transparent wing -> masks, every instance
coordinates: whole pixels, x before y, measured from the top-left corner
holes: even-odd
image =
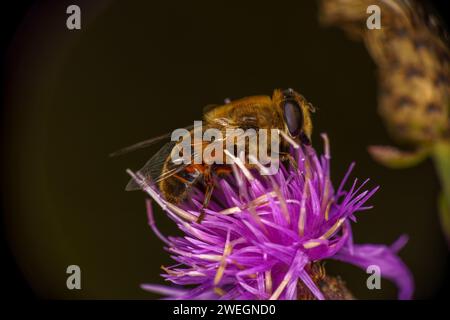
[[[142,168],[138,170],[138,173],[142,175],[145,179],[149,181],[156,182],[160,178],[164,164],[171,152],[176,143],[177,142],[170,142],[165,144],[162,148],[149,159]],[[138,183],[133,179],[131,179],[124,190],[128,191],[139,190],[141,189]]]
[[[138,173],[144,177],[147,182],[155,184],[176,174],[182,171],[191,164],[187,163],[174,164],[167,170],[163,171],[164,165],[171,153],[173,149],[176,145],[176,142],[170,142],[166,144],[156,153],[148,160],[142,168],[138,170]],[[124,190],[128,191],[132,191],[141,189],[140,185],[133,179],[131,179]],[[196,153],[193,153],[192,158],[196,157]]]
[[[140,149],[148,147],[162,140],[170,138],[173,132],[169,132],[159,136],[151,138],[152,139],[145,140],[132,145],[118,150],[114,152],[108,156],[113,157],[121,155]],[[194,127],[191,125],[192,126],[184,127],[186,130],[190,130]]]

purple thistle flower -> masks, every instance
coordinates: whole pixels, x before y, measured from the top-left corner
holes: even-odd
[[[351,165],[337,190],[333,188],[330,177],[330,155],[327,137],[323,135],[325,143],[325,153],[319,157],[312,147],[291,148],[291,155],[298,161],[281,167],[275,175],[269,176],[260,175],[257,170],[249,170],[236,159],[232,176],[216,179],[216,187],[204,220],[200,223],[195,222],[200,213],[203,197],[201,190],[195,190],[189,199],[179,207],[165,201],[154,186],[147,183],[139,173],[128,172],[163,209],[183,233],[183,237],[164,237],[155,226],[150,202],[147,203],[149,223],[155,233],[166,245],[166,249],[178,264],[163,268],[166,273],[161,276],[178,287],[147,284],[141,286],[146,290],[166,295],[171,299],[283,299],[294,300],[303,298],[322,299],[333,298],[324,287],[324,276],[320,271],[320,262],[326,259],[334,259],[350,263],[365,269],[370,265],[378,265],[382,276],[394,282],[399,290],[398,299],[411,299],[413,291],[413,279],[409,270],[396,254],[407,241],[404,235],[391,246],[370,244],[360,245],[353,244],[351,222],[357,221],[354,213],[372,208],[364,204],[379,188],[363,190],[369,180],[359,183],[356,178],[348,192],[343,189],[355,164]],[[183,288],[189,285],[195,288]]]

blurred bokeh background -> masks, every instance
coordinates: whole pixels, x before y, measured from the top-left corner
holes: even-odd
[[[369,156],[365,148],[370,144],[391,144],[376,110],[375,67],[362,44],[350,41],[339,29],[319,27],[315,1],[286,1],[231,4],[227,1],[195,2],[100,1],[77,1],[82,13],[82,30],[70,31],[66,27],[68,1],[36,1],[27,11],[11,40],[6,59],[6,70],[4,74],[3,175],[4,226],[10,249],[26,285],[40,298],[158,298],[138,288],[141,282],[163,283],[160,266],[172,263],[161,242],[148,228],[143,193],[123,191],[128,179],[125,168],[137,169],[157,150],[158,146],[113,159],[107,155],[120,147],[188,125],[201,118],[204,105],[256,94],[271,94],[273,89],[291,87],[300,92],[319,109],[314,118],[313,144],[321,150],[320,133],[325,132],[330,136],[332,155],[332,175],[337,185],[351,161],[356,161],[355,177],[372,179],[372,185],[380,185],[381,189],[370,202],[376,208],[361,213],[354,227],[355,242],[392,244],[403,232],[411,239],[400,255],[413,272],[416,283],[416,298],[425,299],[443,295],[447,291],[449,262],[448,250],[439,225],[436,202],[438,183],[430,160],[412,169],[395,171],[378,165]],[[397,297],[395,287],[383,279],[381,290],[368,290],[366,284],[367,274],[360,269],[336,262],[326,264],[328,273],[342,276],[356,297],[364,299],[388,299]],[[66,267],[72,264],[80,265],[82,274],[82,290],[67,290],[66,285]],[[173,223],[155,206],[157,224],[165,234],[178,234]]]

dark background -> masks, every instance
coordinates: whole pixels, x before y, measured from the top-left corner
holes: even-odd
[[[410,235],[410,241],[400,254],[415,276],[417,298],[443,297],[448,289],[448,251],[439,226],[436,199],[439,189],[431,161],[427,161],[412,169],[397,171],[389,170],[373,162],[365,150],[368,144],[392,144],[376,112],[376,94],[375,67],[361,43],[352,42],[337,28],[323,28],[318,25],[316,4],[312,1],[278,1],[274,3],[190,3],[178,2],[162,3],[110,1],[38,1],[3,9],[2,43],[7,47],[3,77],[3,179],[2,192],[4,204],[3,229],[7,243],[2,243],[5,288],[13,297],[82,298],[157,298],[139,289],[139,284],[145,282],[162,283],[160,265],[170,264],[171,260],[147,225],[143,194],[122,191],[128,179],[124,171],[128,167],[137,169],[158,147],[110,160],[106,154],[118,148],[192,123],[193,119],[200,119],[203,105],[255,94],[270,94],[275,87],[294,87],[320,109],[314,116],[315,131],[313,138],[316,148],[321,149],[320,132],[326,132],[331,140],[333,177],[336,185],[352,160],[358,163],[354,175],[362,179],[369,177],[382,188],[370,202],[376,206],[373,210],[361,213],[354,228],[355,242],[392,243],[402,232]],[[329,273],[341,275],[358,298],[378,299],[396,297],[395,287],[387,281],[382,281],[382,291],[369,291],[365,286],[366,273],[348,265],[331,262],[326,266]],[[70,4],[78,4],[82,11],[82,31],[68,31],[65,26],[65,9]],[[82,291],[66,290],[66,266],[78,264],[82,271]],[[157,224],[165,233],[176,234],[176,229],[156,207]],[[444,1],[432,1],[448,22],[448,11]]]

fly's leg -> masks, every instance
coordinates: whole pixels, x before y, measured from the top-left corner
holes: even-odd
[[[279,152],[280,160],[283,161],[289,161],[292,166],[297,170],[298,169],[298,165],[297,162],[291,154],[287,152]]]
[[[197,219],[197,223],[201,223],[201,222],[204,218],[206,214],[205,210],[208,206],[214,189],[214,182],[211,171],[210,166],[208,166],[204,173],[203,178],[204,176],[204,183],[206,187],[206,188],[205,194],[200,214]]]
[[[311,141],[309,137],[303,132],[300,135],[300,140],[302,143],[303,144],[309,146],[311,145]]]

